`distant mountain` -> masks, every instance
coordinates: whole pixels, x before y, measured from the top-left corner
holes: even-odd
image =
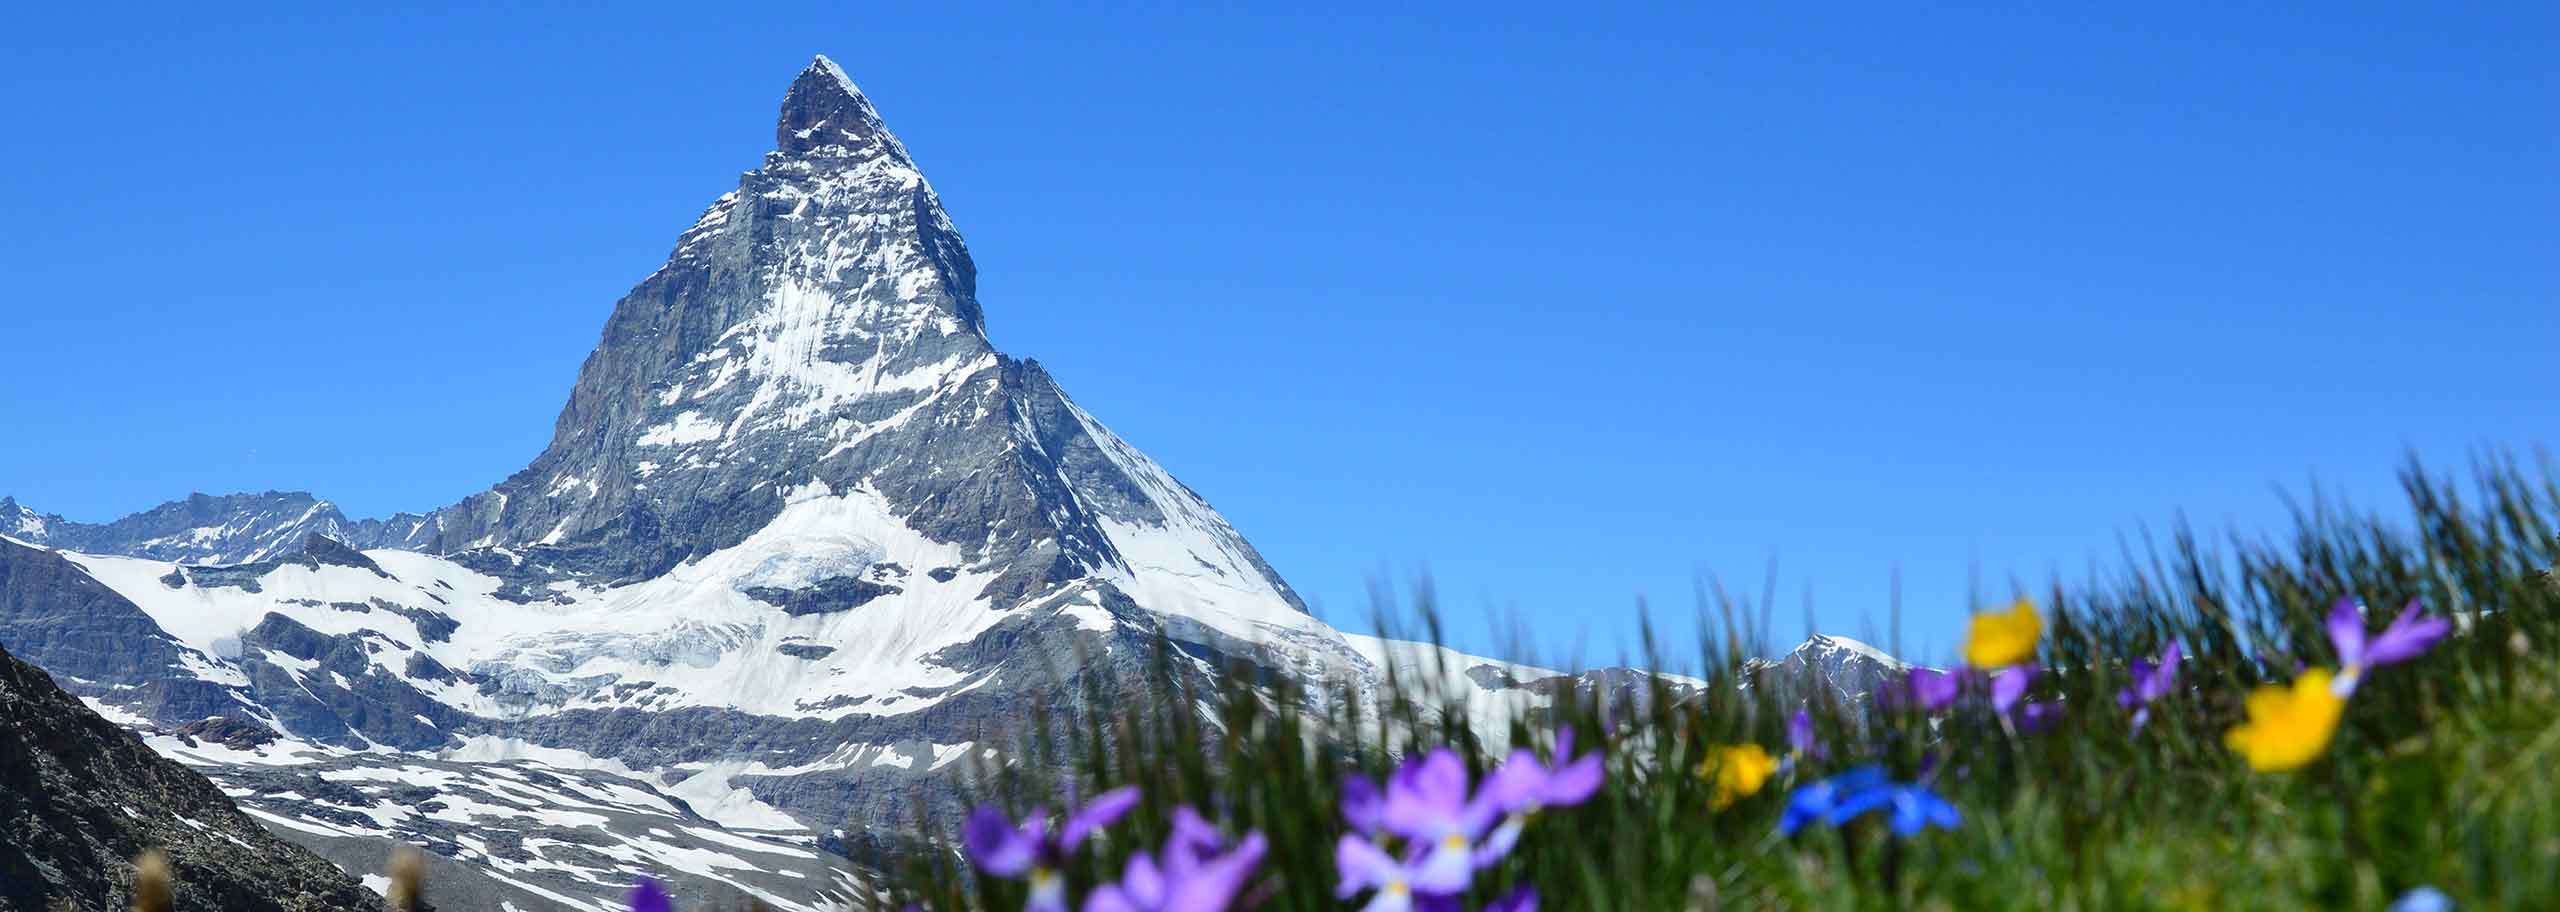
[[[246,564],[290,553],[315,533],[345,541],[378,544],[402,541],[416,535],[426,518],[406,515],[384,520],[350,521],[335,505],[306,493],[272,491],[259,494],[208,495],[200,493],[104,524],[77,523],[52,514],[40,514],[9,497],[0,497],[0,534],[28,543],[84,553],[114,554],[193,564]]]
[[[1912,666],[1871,645],[1845,637],[1815,634],[1776,660],[1758,659],[1746,663],[1747,686],[1768,688],[1810,697],[1819,688],[1851,704],[1860,703],[1889,681],[1900,680]]]
[[[44,910],[65,899],[82,909],[123,908],[130,902],[131,860],[149,848],[166,852],[175,875],[175,897],[180,910],[243,910],[247,912],[326,912],[382,909],[381,898],[338,867],[266,831],[202,776],[159,754],[55,685],[51,677],[0,649],[0,909]]]

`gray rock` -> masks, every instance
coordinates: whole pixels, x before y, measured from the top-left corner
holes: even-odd
[[[120,908],[129,904],[130,860],[149,848],[166,852],[173,870],[178,909],[315,912],[382,909],[381,899],[340,868],[273,835],[239,810],[205,777],[156,754],[132,734],[99,717],[45,674],[0,650],[0,908],[38,910],[65,899],[84,909]]]

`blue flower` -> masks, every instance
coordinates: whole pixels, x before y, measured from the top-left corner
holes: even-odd
[[[1780,832],[1791,835],[1810,823],[1836,827],[1881,808],[1889,812],[1889,826],[1897,835],[1912,836],[1931,826],[1952,829],[1962,820],[1956,808],[1923,785],[1891,783],[1880,766],[1863,766],[1824,780],[1801,786],[1791,796],[1780,823]]]
[[[1845,797],[1825,815],[1827,825],[1838,826],[1879,808],[1887,809],[1890,829],[1898,836],[1916,835],[1931,825],[1952,830],[1961,823],[1961,817],[1956,808],[1921,784],[1885,784]]]
[[[1882,767],[1869,765],[1855,768],[1830,778],[1801,785],[1790,796],[1779,825],[1782,834],[1793,835],[1806,824],[1824,821],[1839,804],[1849,796],[1865,792],[1886,783],[1886,776]]]

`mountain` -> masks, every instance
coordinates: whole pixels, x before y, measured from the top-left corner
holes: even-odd
[[[1912,666],[1877,648],[1851,638],[1815,634],[1777,660],[1755,659],[1746,663],[1746,686],[1767,687],[1810,697],[1823,690],[1847,703],[1860,703],[1888,681],[1899,681]]]
[[[691,903],[751,895],[780,909],[809,909],[859,891],[868,874],[831,861],[825,848],[909,831],[919,813],[953,815],[963,778],[1021,737],[1037,711],[1136,691],[1169,637],[1173,673],[1200,684],[1238,668],[1252,679],[1347,683],[1368,694],[1389,677],[1435,679],[1483,722],[1515,718],[1576,687],[1643,693],[1646,672],[1615,668],[1573,675],[1334,631],[1208,502],[1076,404],[1040,364],[999,353],[988,339],[970,254],[914,159],[840,67],[820,56],[785,92],[772,151],[678,235],[669,257],[613,305],[541,453],[492,488],[426,513],[356,521],[311,494],[199,495],[103,525],[77,524],[0,499],[0,644],[55,672],[66,689],[215,781],[277,831],[363,873],[394,840],[427,846],[473,908],[603,909],[641,874],[670,878]],[[1772,667],[1844,688],[1890,660],[1823,639]]]
[[[687,877],[698,894],[772,886],[722,880],[724,864],[684,866],[683,845],[633,842],[680,826],[636,827],[644,810],[717,824],[713,831],[762,849],[815,847],[843,826],[905,828],[918,807],[951,812],[960,775],[1020,734],[1032,711],[1136,687],[1163,631],[1178,647],[1175,673],[1204,680],[1239,662],[1255,675],[1376,680],[1377,665],[1323,622],[1209,503],[1077,405],[1040,364],[999,353],[988,339],[969,252],[910,154],[840,67],[819,57],[787,89],[772,150],[678,236],[669,257],[612,307],[540,455],[492,488],[427,514],[354,521],[310,494],[199,496],[98,526],[0,502],[0,641],[64,675],[67,686],[284,821],[297,838],[422,839],[440,856],[528,880],[508,898],[524,909],[589,905],[645,871]],[[563,782],[615,781],[643,797],[563,832],[498,843],[472,834],[497,824],[466,812],[402,816],[381,803],[475,808],[494,799],[386,757],[542,772]],[[277,763],[312,768],[356,789],[263,791]],[[544,845],[623,844],[609,864]],[[427,791],[374,792],[369,775]]]
[[[0,896],[0,909],[40,910],[66,899],[85,909],[113,908],[129,903],[130,860],[150,848],[167,853],[175,878],[177,909],[306,912],[382,909],[381,899],[338,867],[275,836],[237,808],[207,779],[162,756],[55,685],[49,676],[0,649]]]
[[[261,494],[208,495],[200,493],[104,524],[77,523],[52,514],[40,514],[9,497],[0,497],[0,533],[24,542],[80,552],[127,555],[184,563],[215,564],[251,563],[290,552],[315,533],[343,540],[380,543],[399,541],[413,533],[424,517],[400,516],[385,520],[350,521],[335,505],[306,493],[269,491]]]

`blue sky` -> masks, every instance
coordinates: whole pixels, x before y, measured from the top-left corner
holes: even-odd
[[[767,147],[781,90],[816,51],[842,62],[914,152],[972,246],[995,342],[1048,365],[1077,399],[1217,503],[1330,618],[1363,627],[1369,582],[1432,573],[1468,647],[1523,630],[1543,652],[1609,657],[1630,641],[1639,596],[1681,637],[1702,574],[1756,591],[1774,558],[1789,637],[1808,588],[1823,628],[1881,638],[1894,570],[1903,576],[1905,652],[1944,652],[1977,574],[1990,588],[2080,574],[2137,523],[2265,526],[2283,518],[2273,486],[2319,482],[2364,503],[2386,503],[2405,450],[2451,463],[2478,447],[2546,444],[2560,409],[2560,11],[2545,3],[2438,10],[2333,4],[2308,12],[2223,4],[2074,13],[1885,5],[1804,12],[1481,3],[1402,15],[1298,4],[1270,14],[1166,5],[1114,15],[1057,7],[627,4],[608,12],[517,5],[431,14],[282,6],[263,11],[68,7],[21,10],[0,42],[0,94],[12,99],[0,170],[12,227],[0,236],[1,491],[76,519],[99,521],[195,490],[310,489],[360,515],[439,506],[500,479],[538,452],[609,307]]]

